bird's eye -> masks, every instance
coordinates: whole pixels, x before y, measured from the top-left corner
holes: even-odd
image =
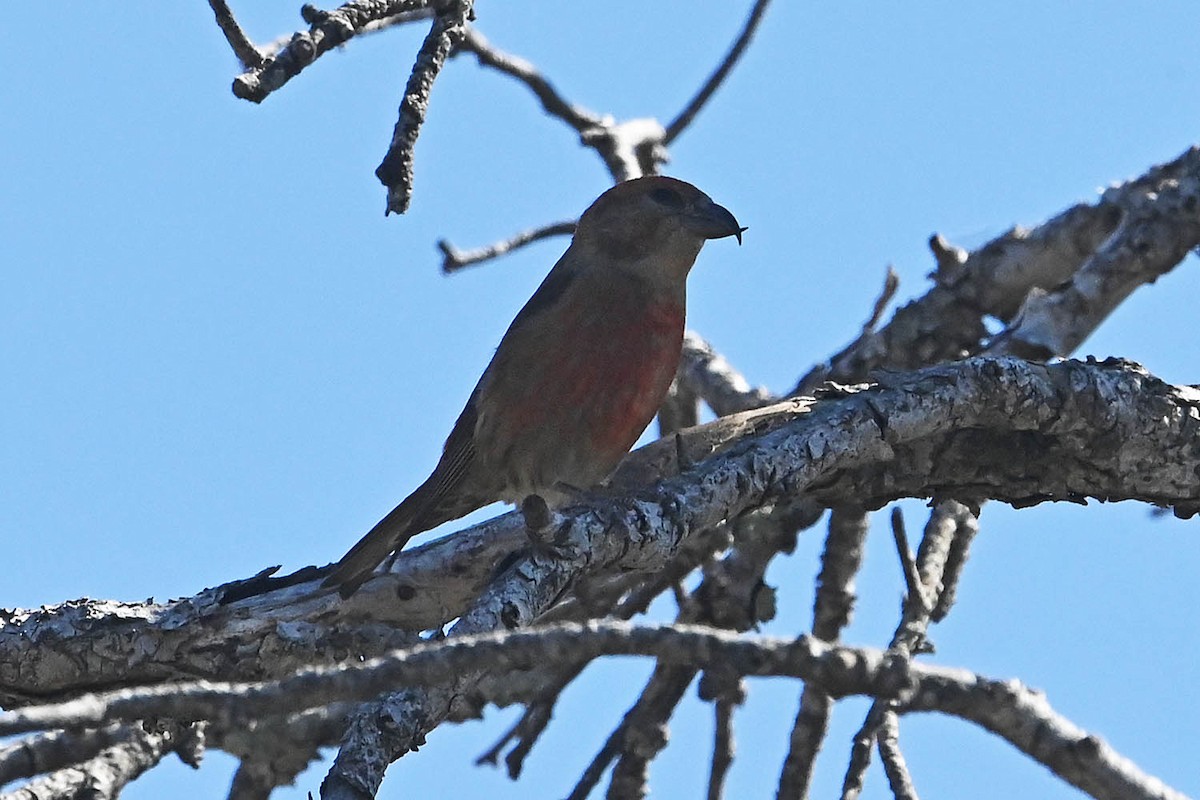
[[[649,195],[655,202],[673,209],[678,209],[683,207],[684,201],[681,195],[676,191],[672,189],[663,187],[652,190]]]

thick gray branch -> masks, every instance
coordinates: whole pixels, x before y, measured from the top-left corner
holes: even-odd
[[[1015,228],[973,252],[961,250],[935,235],[929,242],[939,266],[933,276],[936,285],[920,298],[898,309],[886,326],[860,338],[800,380],[795,392],[810,392],[825,379],[848,383],[864,380],[874,369],[909,370],[979,352],[988,338],[985,321],[988,316],[1011,322],[1032,290],[1051,290],[1066,283],[1088,262],[1117,256],[1125,264],[1123,248],[1103,258],[1100,253],[1120,226],[1134,234],[1133,240],[1152,251],[1141,253],[1146,268],[1139,271],[1143,281],[1176,265],[1187,251],[1179,246],[1195,234],[1196,217],[1187,215],[1182,196],[1193,192],[1200,170],[1200,150],[1193,147],[1170,162],[1150,168],[1144,175],[1108,189],[1095,204],[1077,204],[1033,229]],[[1053,308],[1046,308],[1039,320],[1037,339],[1075,345],[1102,321],[1105,312],[1082,315],[1063,301]],[[1161,225],[1152,234],[1142,235],[1145,226],[1137,221],[1150,213]],[[1161,192],[1180,200],[1155,200]],[[1110,289],[1120,281],[1104,281]]]
[[[1125,363],[1032,364],[1013,359],[978,358],[893,378],[893,383],[828,394],[822,400],[787,403],[701,426],[680,438],[692,468],[630,502],[597,502],[570,510],[561,522],[559,559],[540,553],[517,559],[472,608],[446,605],[443,612],[480,631],[527,624],[556,602],[563,588],[583,576],[610,571],[658,571],[694,533],[747,510],[804,492],[825,505],[862,501],[878,505],[900,497],[937,495],[967,500],[998,499],[1021,506],[1050,500],[1135,499],[1192,514],[1200,501],[1200,460],[1192,447],[1198,428],[1200,392],[1168,385]],[[0,695],[9,706],[58,692],[118,683],[179,679],[187,674],[226,680],[257,680],[285,674],[301,663],[327,663],[407,644],[413,635],[396,629],[406,616],[393,608],[388,622],[371,624],[365,619],[417,591],[407,580],[427,568],[433,582],[435,553],[453,552],[456,540],[500,539],[512,551],[521,549],[524,535],[518,515],[505,515],[469,536],[450,538],[398,558],[394,573],[374,577],[344,608],[328,593],[317,591],[319,573],[306,583],[221,606],[219,590],[161,606],[79,601],[43,611],[0,611]],[[666,440],[643,449],[639,466],[657,462],[666,476],[682,445]],[[494,543],[483,549],[492,565],[504,556]],[[130,647],[141,654],[137,665],[127,663]]]
[[[805,492],[826,505],[856,501],[880,505],[898,497],[939,495],[977,501],[992,498],[1022,506],[1050,500],[1131,499],[1176,507],[1177,513],[1192,514],[1200,500],[1200,461],[1192,445],[1200,427],[1200,392],[1168,386],[1126,363],[1034,365],[1013,359],[981,358],[925,370],[815,407],[810,414],[769,433],[750,438],[632,502],[569,510],[555,538],[559,558],[536,552],[517,561],[457,623],[452,636],[531,625],[580,576],[606,570],[652,571],[661,567],[688,537],[749,509]],[[394,696],[383,701],[405,722],[403,735],[387,744],[396,758],[460,707],[477,708],[480,700],[472,699],[480,676],[472,673],[448,686]]]
[[[989,352],[1044,358],[1071,354],[1136,288],[1153,282],[1181,262],[1186,255],[1200,244],[1200,149],[1192,148],[1179,161],[1187,171],[1155,185],[1151,191],[1110,190],[1121,200],[1125,215],[1115,232],[1080,268],[1068,283],[1049,290],[1030,292],[1016,320]]]

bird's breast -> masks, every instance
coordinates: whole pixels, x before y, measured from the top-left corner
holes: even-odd
[[[630,448],[657,412],[678,367],[684,323],[684,311],[673,304],[648,305],[636,320],[614,325],[610,319],[600,323],[604,333],[598,339],[599,345],[590,354],[581,348],[571,348],[563,361],[570,365],[561,387],[565,403],[582,411],[589,442],[613,466]]]
[[[477,430],[477,439],[492,456],[493,465],[504,475],[510,500],[562,483],[583,488],[605,480],[654,417],[673,379],[680,358],[685,312],[680,300],[612,290],[578,303],[571,297],[552,314],[539,318],[540,328],[520,332],[527,342],[503,342],[497,354],[496,372],[481,403],[488,409]],[[539,354],[536,359],[510,358],[503,352],[508,344]]]

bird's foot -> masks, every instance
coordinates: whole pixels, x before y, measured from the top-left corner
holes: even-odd
[[[551,509],[544,498],[537,494],[531,494],[522,501],[519,507],[525,523],[525,531],[533,553],[559,558],[565,555],[564,542],[559,541],[558,537],[562,529],[561,517]]]

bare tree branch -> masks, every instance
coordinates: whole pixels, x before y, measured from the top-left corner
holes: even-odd
[[[830,516],[829,530],[821,560],[814,605],[812,630],[814,637],[833,644],[838,641],[842,630],[849,624],[856,596],[854,582],[861,567],[869,524],[868,516],[860,509],[845,507],[833,509]],[[806,684],[802,692],[798,710],[789,739],[789,748],[781,772],[777,794],[780,798],[804,798],[808,796],[817,755],[825,739],[834,699],[817,686]]]
[[[70,767],[65,767],[29,783],[10,794],[0,795],[0,800],[23,800],[27,798],[63,798],[86,797],[98,800],[115,800],[127,784],[155,765],[171,752],[193,746],[187,726],[169,723],[154,730],[145,730],[139,725],[122,726],[120,735],[114,742],[92,758]],[[194,755],[185,751],[183,757],[196,765]]]
[[[885,716],[878,736],[877,745],[893,796],[897,800],[920,800],[899,746],[899,728],[898,719],[893,713]]]
[[[957,528],[956,520],[939,509],[930,516],[915,561],[909,550],[899,509],[894,509],[892,516],[893,529],[908,588],[904,601],[901,621],[888,648],[888,653],[908,664],[916,654],[928,652],[927,635],[931,612],[942,589],[942,577]],[[854,740],[842,792],[842,800],[854,800],[860,794],[873,745],[889,732],[898,730],[896,719],[897,706],[888,699],[876,698]],[[881,745],[880,751],[895,759],[889,771],[889,780],[898,781],[902,789],[911,787],[905,785],[906,770],[898,753],[898,740]]]
[[[475,56],[480,65],[493,68],[525,84],[540,102],[546,113],[560,120],[580,133],[604,123],[604,117],[583,107],[570,103],[557,90],[531,63],[514,55],[506,53],[496,48],[473,26],[467,26],[456,52],[469,52]]]
[[[267,684],[220,685],[205,682],[111,692],[0,714],[0,735],[47,728],[95,724],[104,720],[155,717],[180,717],[239,720],[321,704],[335,697],[366,697],[390,683],[435,683],[482,669],[518,670],[543,661],[584,660],[604,655],[636,655],[750,676],[790,676],[817,683],[833,695],[862,694],[878,697],[904,697],[901,711],[937,711],[969,720],[1013,743],[1071,783],[1098,798],[1151,798],[1180,800],[1184,797],[1141,771],[1105,743],[1077,728],[1054,712],[1044,697],[1014,682],[986,680],[967,671],[907,663],[876,650],[831,646],[809,637],[791,638],[748,637],[701,626],[631,626],[626,623],[591,622],[460,638],[414,648],[340,670],[320,668]],[[152,762],[160,757],[171,740],[156,732],[147,750]]]
[[[824,380],[843,382],[863,381],[874,369],[904,370],[918,368],[983,350],[989,338],[985,324],[986,316],[1011,321],[1032,289],[1052,289],[1068,281],[1114,233],[1127,215],[1145,207],[1145,199],[1165,190],[1179,197],[1183,187],[1191,187],[1200,171],[1200,153],[1193,147],[1172,161],[1149,169],[1144,175],[1105,191],[1097,203],[1075,205],[1034,229],[1015,228],[969,254],[934,236],[929,243],[939,264],[934,287],[922,297],[898,309],[888,323],[869,337],[861,336],[826,363],[815,368],[798,383],[791,394],[809,393]],[[1165,213],[1159,219],[1182,227],[1179,231],[1159,239],[1143,239],[1148,244],[1166,243],[1178,261],[1182,256],[1177,243],[1188,238],[1192,222],[1184,215]],[[1161,263],[1161,254],[1146,254],[1157,263]]]
[[[320,12],[308,6],[309,30],[295,33],[284,47],[273,53],[266,61],[256,65],[233,81],[233,92],[238,98],[260,103],[327,52],[365,31],[369,26],[391,17],[428,8],[431,4],[430,0],[356,0],[344,4],[333,12]]]
[[[969,720],[1003,738],[1030,757],[1046,766],[1066,782],[1098,800],[1187,800],[1186,796],[1147,774],[1101,739],[1087,733],[1055,711],[1042,693],[1030,689],[1017,681],[992,681],[964,670],[937,671],[911,698],[902,712],[935,711]]]
[[[472,17],[474,0],[444,0],[421,47],[407,84],[389,149],[375,174],[388,190],[387,213],[404,213],[411,203],[415,143],[425,119],[433,85],[456,42],[460,40],[467,21]]]
[[[251,70],[260,68],[264,61],[263,55],[244,32],[234,17],[225,0],[209,0],[210,7],[213,11],[218,25],[224,34],[231,48],[244,69]]]
[[[484,247],[464,251],[454,247],[447,239],[440,239],[436,245],[443,255],[442,272],[448,275],[465,267],[477,264],[503,255],[537,241],[555,236],[573,234],[576,223],[571,220],[558,222],[521,232],[510,238]]]
[[[694,119],[730,73],[748,46],[769,4],[769,0],[756,0],[739,35],[723,60],[701,88],[674,120],[667,125],[663,137],[664,146],[671,144]]]
[[[1186,172],[1140,193],[1121,189],[1109,190],[1121,199],[1124,218],[1109,239],[1078,270],[1068,284],[1029,294],[1012,324],[988,350],[993,353],[1019,355],[1029,358],[1044,358],[1070,354],[1138,287],[1152,282],[1178,265],[1200,242],[1200,148],[1192,148],[1178,161],[1187,163]]]
[[[140,729],[136,732],[127,724],[115,723],[98,728],[73,732],[55,731],[27,737],[5,745],[0,750],[0,786],[16,780],[54,771],[91,759],[105,749],[127,741],[141,733]]]
[[[523,670],[537,663],[591,660],[601,655],[651,656],[667,663],[727,667],[742,675],[789,675],[820,682],[832,693],[893,696],[908,687],[908,677],[885,664],[879,651],[834,647],[803,637],[748,640],[729,632],[698,626],[632,626],[623,622],[591,622],[459,637],[392,652],[388,656],[336,668],[314,667],[273,682],[233,684],[202,681],[98,693],[66,701],[0,713],[0,735],[156,717],[226,720],[244,720],[324,705],[339,700],[363,699],[397,684],[436,685],[482,670]]]
[[[731,364],[697,333],[688,330],[684,336],[683,352],[679,369],[679,378],[690,386],[719,417],[764,406],[775,401],[776,397],[763,387],[752,388],[749,383]]]

